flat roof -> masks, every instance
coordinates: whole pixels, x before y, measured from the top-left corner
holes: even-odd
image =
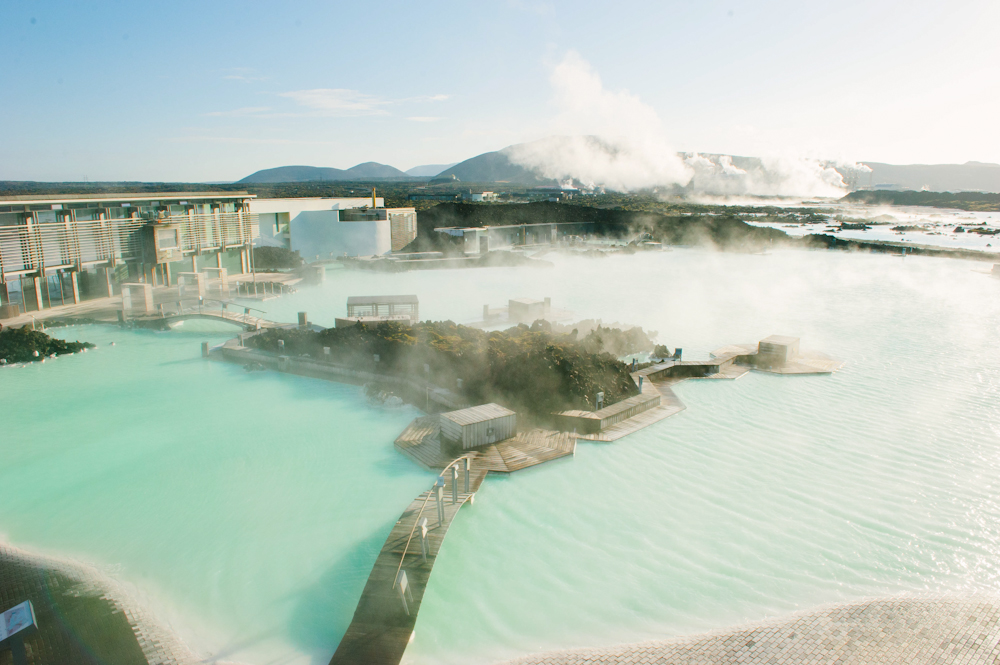
[[[238,192],[175,192],[141,193],[130,194],[125,192],[113,193],[105,193],[54,195],[26,195],[0,196],[0,204],[11,203],[28,205],[32,204],[55,203],[104,202],[131,201],[153,201],[181,199],[189,200],[220,199],[236,198],[243,199],[257,197],[245,191]]]
[[[779,345],[790,345],[799,342],[799,338],[787,336],[776,335],[772,335],[760,341],[761,343]]]
[[[518,298],[516,299],[510,299],[508,303],[515,303],[528,305],[535,304],[544,304],[544,301],[528,298]]]
[[[386,304],[418,304],[418,299],[416,295],[385,295],[383,296],[349,296],[346,304],[351,305]]]
[[[374,315],[356,316],[336,317],[337,320],[353,321],[360,322],[380,322],[403,321],[410,321],[410,315],[404,314],[394,314],[392,315]]]
[[[482,422],[498,418],[516,415],[516,413],[495,403],[491,403],[439,414],[461,426]]]

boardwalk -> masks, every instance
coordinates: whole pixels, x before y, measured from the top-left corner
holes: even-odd
[[[205,309],[200,311],[194,310],[170,314],[139,317],[132,319],[139,325],[145,327],[157,327],[163,329],[167,329],[188,320],[210,320],[223,321],[240,325],[249,331],[260,329],[264,329],[286,327],[293,324],[286,324],[271,321],[242,312],[238,312],[225,309]]]
[[[427,468],[444,469],[443,522],[439,522],[436,490],[424,492],[413,501],[400,517],[386,541],[374,565],[351,623],[332,660],[330,665],[395,665],[402,657],[408,643],[433,566],[449,526],[462,506],[471,500],[488,473],[508,473],[574,454],[576,440],[569,434],[538,429],[518,433],[515,437],[466,453],[456,465],[440,442],[437,415],[417,418],[397,439],[396,448]],[[428,519],[428,550],[425,562],[420,542],[419,524],[422,518]],[[406,606],[396,583],[399,570],[406,572],[409,593],[405,596]],[[469,459],[468,492],[465,484],[464,459]],[[458,487],[453,486],[452,467],[458,469]]]
[[[352,620],[331,661],[330,665],[394,665],[400,661],[409,641],[432,569],[448,529],[462,506],[471,501],[486,475],[488,470],[473,464],[469,477],[469,492],[465,491],[465,473],[458,473],[458,487],[453,486],[452,474],[446,472],[443,493],[443,522],[438,521],[438,493],[433,489],[419,495],[401,515],[384,544],[371,572]],[[424,559],[421,543],[420,523],[424,517],[427,521],[427,555]],[[400,571],[405,572],[407,583],[405,597],[396,581]]]
[[[615,665],[629,663],[660,663],[673,665],[786,663],[800,665],[893,663],[920,664],[959,663],[967,665],[1000,663],[1000,604],[994,599],[949,599],[923,600],[891,598],[837,606],[788,618],[720,632],[671,640],[539,654],[510,661],[507,665]]]
[[[670,386],[679,381],[667,381],[655,383],[650,380],[644,380],[642,386],[642,395],[658,394],[660,398],[659,405],[613,425],[593,434],[579,435],[579,439],[602,442],[612,442],[678,413],[686,408]],[[634,374],[633,379],[638,383],[638,374]]]

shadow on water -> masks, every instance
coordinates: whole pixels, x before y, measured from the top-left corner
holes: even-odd
[[[376,559],[395,522],[393,521],[357,543],[324,572],[313,586],[303,591],[293,598],[294,606],[288,631],[290,641],[300,650],[310,656],[314,665],[327,665],[353,618],[357,604]]]

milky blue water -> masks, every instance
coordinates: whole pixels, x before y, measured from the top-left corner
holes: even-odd
[[[418,412],[411,407],[388,412],[371,409],[357,387],[263,372],[247,373],[240,367],[200,359],[200,341],[222,342],[233,333],[149,333],[90,326],[52,332],[98,343],[96,351],[0,372],[0,401],[2,405],[0,533],[13,544],[90,563],[133,586],[137,595],[197,649],[208,655],[254,663],[285,662],[289,655],[328,657],[350,619],[372,563],[403,507],[432,481],[432,477],[394,452],[392,440]]]
[[[676,389],[688,410],[614,444],[580,444],[575,457],[484,483],[474,506],[459,515],[436,565],[405,660],[410,663],[484,663],[537,650],[674,636],[770,617],[826,603],[894,593],[1000,592],[1000,508],[995,478],[1000,470],[1000,283],[982,272],[990,266],[964,261],[810,252],[737,255],[684,250],[595,260],[548,256],[557,266],[544,270],[491,269],[382,275],[331,270],[326,284],[265,304],[270,318],[292,321],[304,309],[315,322],[331,324],[351,294],[418,293],[423,318],[469,320],[514,296],[545,297],[581,317],[636,323],[659,331],[660,341],[696,358],[723,344],[755,341],[773,333],[801,336],[803,349],[821,350],[847,362],[843,371],[824,377],[782,377],[753,373],[735,382],[685,382]],[[26,368],[0,371],[2,413],[0,529],[14,544],[91,561],[129,583],[197,649],[244,662],[326,662],[347,624],[379,547],[399,512],[432,478],[393,451],[392,440],[416,410],[382,411],[366,406],[357,388],[200,361],[199,342],[226,339],[217,333],[131,333],[87,326],[64,333],[101,344],[97,351]]]

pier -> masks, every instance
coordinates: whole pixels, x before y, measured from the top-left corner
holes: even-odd
[[[446,466],[434,486],[414,499],[397,521],[380,551],[364,589],[352,620],[329,665],[382,665],[399,663],[410,641],[419,608],[435,562],[447,532],[462,506],[472,501],[488,471],[476,463],[476,455],[470,454],[454,460]]]
[[[573,434],[536,428],[525,432],[518,432],[515,436],[469,452],[476,468],[497,473],[508,473],[574,454],[576,447],[576,438]],[[396,449],[427,469],[442,469],[449,463],[450,457],[445,446],[441,444],[439,420],[438,416],[427,416],[415,419],[395,441]]]
[[[427,468],[440,469],[441,473],[433,487],[416,498],[403,513],[386,540],[370,574],[351,623],[330,663],[336,665],[394,664],[399,662],[409,642],[423,595],[448,528],[463,505],[471,502],[488,473],[508,473],[574,454],[576,444],[573,435],[534,428],[501,441],[471,450],[457,458],[448,457],[448,444],[442,441],[438,415],[417,418],[397,439],[395,445],[399,451]]]

